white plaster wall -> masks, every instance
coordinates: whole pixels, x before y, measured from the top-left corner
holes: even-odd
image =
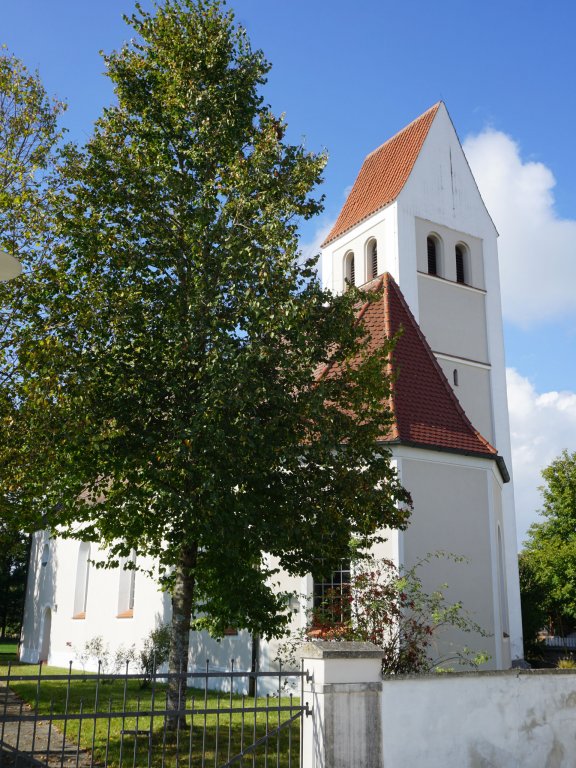
[[[567,768],[576,764],[576,673],[565,671],[489,673],[386,679],[382,683],[382,718],[383,764],[387,768],[404,768],[421,765],[427,768],[540,768]]]
[[[493,414],[491,406],[491,377],[489,368],[471,364],[461,359],[445,357],[438,355],[437,360],[461,405],[471,422],[484,438],[490,442],[494,441]],[[454,386],[454,369],[458,372],[458,386]]]
[[[433,351],[443,353],[486,364],[490,361],[487,345],[485,292],[426,275],[418,274],[418,285],[420,326]]]
[[[446,598],[449,603],[460,601],[473,619],[490,637],[486,637],[473,633],[465,633],[453,628],[445,628],[434,642],[431,656],[435,658],[450,656],[457,650],[466,646],[489,654],[491,658],[486,668],[502,668],[503,658],[499,628],[496,623],[499,604],[493,589],[497,564],[492,546],[491,524],[489,506],[492,502],[492,487],[490,478],[494,475],[494,462],[465,456],[454,456],[416,449],[397,448],[404,456],[402,462],[402,482],[412,495],[414,507],[408,529],[400,535],[403,542],[403,565],[409,569],[428,555],[440,551],[467,558],[467,563],[458,563],[447,557],[433,558],[417,569],[425,590],[429,594],[447,584]],[[454,667],[456,662],[447,662],[445,666]]]
[[[457,245],[462,244],[466,245],[467,256],[465,260],[466,270],[465,268],[466,285],[472,286],[479,289],[485,289],[485,281],[483,261],[482,240],[466,232],[453,229],[425,219],[415,218],[417,242],[417,267],[419,272],[428,274],[427,251],[427,239],[430,234],[435,235],[438,243],[437,254],[437,274],[439,278],[454,282],[457,280],[456,268],[455,249]]]
[[[50,555],[47,565],[41,566],[41,560],[44,543],[49,540],[43,531],[34,535],[31,557],[22,637],[21,660],[28,663],[38,663],[42,641],[43,617],[47,606],[52,612],[49,664],[66,668],[71,660],[75,669],[81,668],[78,653],[86,642],[97,636],[102,636],[112,656],[119,647],[128,648],[135,644],[137,651],[153,628],[170,623],[171,618],[170,595],[161,591],[154,579],[141,571],[136,572],[133,616],[129,618],[118,618],[118,604],[121,570],[98,568],[91,564],[89,571],[85,619],[73,618],[78,556],[80,541],[57,539],[50,540]],[[237,670],[249,670],[251,663],[251,635],[244,631],[216,640],[206,632],[190,632],[189,669],[202,672],[208,659],[212,670],[229,670],[232,659]],[[261,642],[260,668],[267,670],[277,668],[278,641],[265,642]],[[280,572],[277,577],[278,587],[281,591],[302,593],[307,580]],[[294,630],[305,624],[305,608],[295,614],[293,624]],[[103,553],[98,551],[97,545],[91,545],[90,560],[103,561]],[[97,659],[93,658],[86,665],[87,670],[97,670]],[[139,560],[140,567],[153,569],[153,561]],[[271,693],[275,682],[270,679],[268,687]],[[266,686],[262,684],[262,691],[266,692]]]
[[[347,253],[351,251],[355,254],[355,270],[356,284],[361,285],[368,280],[366,268],[366,246],[372,238],[376,238],[378,250],[378,275],[389,271],[396,279],[398,274],[398,256],[396,232],[396,203],[391,205],[375,214],[349,232],[344,234],[328,246],[322,252],[322,279],[324,287],[335,293],[341,293],[344,288],[344,259]]]
[[[491,383],[495,447],[503,458],[512,477],[509,422],[505,374],[505,366],[496,229],[485,207],[446,109],[441,105],[408,181],[398,197],[399,244],[408,246],[416,230],[414,218],[434,222],[438,225],[466,233],[481,242],[484,267],[484,283],[486,291],[486,329],[488,360],[492,369]],[[506,559],[509,609],[510,613],[512,658],[521,658],[523,654],[522,631],[516,545],[516,531],[513,486],[511,482],[503,488],[504,540]],[[405,295],[412,308],[412,300],[417,303],[411,278]],[[412,263],[416,257],[407,253],[408,263]],[[402,225],[411,228],[411,232],[404,233]],[[413,309],[415,316],[419,318],[419,313]],[[405,291],[404,284],[400,282],[401,289]]]

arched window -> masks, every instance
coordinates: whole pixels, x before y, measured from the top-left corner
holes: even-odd
[[[345,289],[349,286],[355,285],[355,271],[354,252],[348,252],[345,257],[344,261],[344,265]]]
[[[459,380],[458,369],[454,369],[453,372],[453,380],[454,386],[459,386]]]
[[[455,248],[456,274],[456,279],[458,283],[464,284],[468,283],[467,266],[467,253],[465,247],[462,245],[457,245]]]
[[[79,548],[77,564],[76,579],[74,602],[73,618],[80,619],[85,619],[87,599],[90,561],[89,557],[90,553],[90,543],[82,542]]]
[[[366,271],[367,279],[370,280],[376,278],[378,275],[378,264],[377,241],[373,239],[367,244],[366,263],[367,267]]]
[[[136,562],[136,554],[133,550],[128,558],[121,558],[120,565],[119,592],[118,603],[118,618],[129,618],[133,617],[135,589],[135,582],[136,572],[135,568]]]
[[[427,236],[427,260],[428,274],[433,275],[439,275],[439,247],[438,240],[433,236]]]

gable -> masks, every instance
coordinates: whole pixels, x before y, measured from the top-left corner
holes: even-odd
[[[439,102],[393,137],[367,156],[336,222],[322,246],[324,247],[368,217],[380,210],[396,198],[407,181],[440,105]]]

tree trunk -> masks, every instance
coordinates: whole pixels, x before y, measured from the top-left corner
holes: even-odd
[[[167,696],[167,710],[173,710],[172,714],[167,715],[167,729],[174,730],[186,727],[186,717],[177,711],[185,708],[186,691],[189,645],[189,638],[195,583],[194,569],[196,562],[197,544],[182,548],[176,568],[172,596],[172,613],[171,638],[169,656],[169,677]]]
[[[249,679],[249,686],[248,695],[252,697],[256,696],[256,691],[257,673],[259,672],[260,650],[260,635],[255,632],[252,635],[251,673],[252,673]]]

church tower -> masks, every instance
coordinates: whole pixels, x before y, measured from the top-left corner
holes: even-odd
[[[409,566],[435,548],[466,556],[470,562],[470,583],[467,588],[458,577],[464,606],[477,615],[479,622],[494,635],[494,666],[504,668],[523,656],[510,447],[496,231],[471,172],[445,105],[441,101],[366,157],[343,208],[322,247],[322,273],[325,287],[340,293],[350,282],[360,286],[385,273],[391,276],[431,352],[471,426],[491,449],[483,456],[443,425],[434,388],[419,389],[418,401],[436,398],[424,416],[418,414],[415,398],[412,421],[425,419],[423,431],[417,423],[390,442],[403,483],[414,497],[414,514],[408,531],[391,536],[392,553],[400,563]],[[397,388],[403,391],[414,389],[409,376],[418,377],[418,371],[408,373],[409,364],[399,365]]]

